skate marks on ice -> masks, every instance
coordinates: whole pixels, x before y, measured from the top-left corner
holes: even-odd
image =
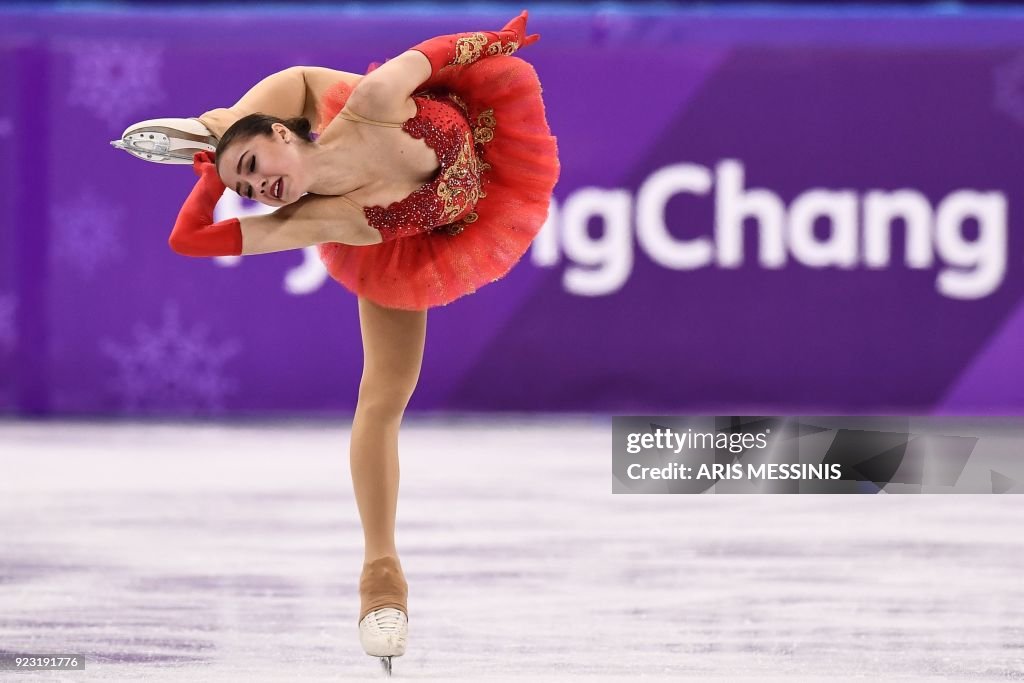
[[[1014,496],[612,496],[608,421],[571,418],[506,422],[410,419],[403,425],[398,541],[411,592],[408,654],[393,661],[395,680],[689,680],[1024,679],[1023,508]],[[356,623],[362,540],[347,467],[347,425],[284,423],[271,427],[0,423],[0,652],[86,653],[87,671],[25,675],[0,672],[0,681],[182,681],[381,680],[379,662],[360,651]]]

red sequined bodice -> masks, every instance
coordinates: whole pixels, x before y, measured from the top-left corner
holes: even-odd
[[[402,124],[402,129],[412,137],[423,140],[436,153],[440,166],[434,178],[403,199],[388,206],[366,206],[363,211],[370,225],[379,230],[386,240],[420,232],[427,228],[451,226],[445,230],[453,234],[459,232],[465,224],[476,220],[476,215],[472,212],[481,196],[481,173],[488,167],[479,159],[475,144],[474,130],[467,120],[464,107],[455,95],[424,93],[413,97],[418,113]]]

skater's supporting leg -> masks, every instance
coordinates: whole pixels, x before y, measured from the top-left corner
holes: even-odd
[[[364,357],[364,366],[352,428],[350,462],[355,494],[364,531],[366,563],[385,556],[397,557],[395,542],[395,523],[399,482],[398,435],[403,414],[418,381],[422,362],[426,327],[426,311],[409,311],[385,308],[360,297],[358,302]]]
[[[319,121],[317,106],[326,90],[342,79],[352,87],[362,79],[360,75],[322,67],[295,66],[268,76],[255,85],[232,107],[212,109],[197,117],[218,140],[234,122],[246,115],[259,112],[285,119],[302,116],[310,121],[314,129],[318,127]]]

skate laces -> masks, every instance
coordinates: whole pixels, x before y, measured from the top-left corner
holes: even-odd
[[[385,632],[395,632],[399,631],[402,621],[402,612],[394,608],[384,608],[373,613],[373,621],[378,630]]]

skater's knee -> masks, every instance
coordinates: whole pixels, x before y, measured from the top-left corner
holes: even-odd
[[[360,384],[357,405],[357,411],[372,413],[376,419],[401,418],[412,396],[412,388],[401,386],[383,386],[379,384],[365,382]]]

